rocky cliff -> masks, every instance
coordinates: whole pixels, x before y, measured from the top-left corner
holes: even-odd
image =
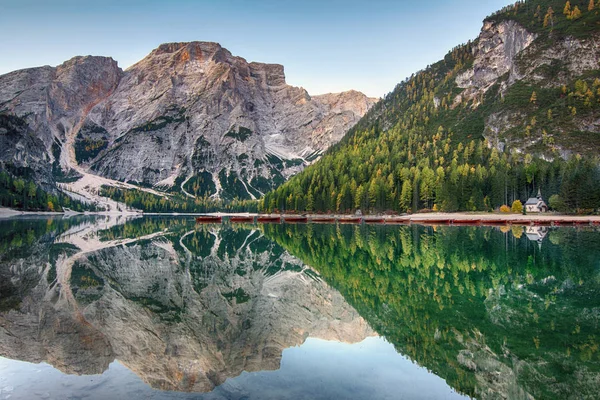
[[[594,136],[600,132],[600,120],[597,110],[597,91],[599,84],[600,34],[592,29],[587,35],[563,35],[559,32],[538,32],[537,26],[528,29],[516,21],[500,14],[485,21],[478,39],[473,45],[473,65],[457,76],[455,82],[458,88],[463,89],[453,100],[454,106],[467,103],[474,109],[486,102],[501,100],[504,104],[492,107],[485,115],[483,135],[490,146],[495,146],[502,152],[507,146],[522,152],[537,154],[548,159],[558,156],[567,157],[574,153],[597,155],[597,142]]]
[[[251,62],[235,56],[216,42],[164,43],[126,71],[122,71],[113,59],[102,57],[76,57],[55,68],[45,67],[22,70],[0,76],[0,112],[20,117],[44,144],[48,160],[65,173],[98,175],[116,180],[182,192],[189,196],[214,196],[224,198],[257,198],[309,164],[334,143],[374,104],[374,100],[354,91],[312,97],[303,89],[286,84],[283,65]],[[7,154],[2,161],[9,163],[20,162]]]

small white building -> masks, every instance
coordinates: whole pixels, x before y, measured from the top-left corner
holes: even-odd
[[[525,209],[527,213],[533,212],[532,213],[546,212],[548,211],[548,207],[546,203],[542,200],[541,192],[538,188],[538,193],[536,197],[529,198],[525,204]]]

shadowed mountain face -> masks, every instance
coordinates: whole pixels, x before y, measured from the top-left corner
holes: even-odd
[[[99,374],[116,358],[155,389],[204,392],[243,372],[279,369],[282,350],[302,344],[308,336],[354,343],[374,334],[365,322],[345,301],[341,295],[329,287],[311,270],[253,228],[197,227],[188,219],[144,219],[129,221],[98,218],[86,220],[28,220],[20,226],[4,220],[1,224],[15,239],[6,241],[0,265],[2,278],[0,320],[0,354],[6,357],[34,362],[46,361],[64,372],[78,374]]]
[[[122,71],[114,60],[104,57],[76,57],[55,68],[45,67],[26,69],[0,76],[0,114],[14,117],[43,144],[46,171],[52,164],[60,177],[69,171],[74,175],[89,173],[118,180],[138,183],[200,196],[213,195],[227,199],[239,198],[244,199],[255,198],[281,183],[317,158],[363,116],[376,101],[354,91],[312,97],[303,89],[286,84],[283,65],[250,62],[233,55],[216,42],[164,43],[126,71]],[[41,170],[37,146],[33,155],[19,147],[23,154],[0,152],[0,162],[37,171]]]

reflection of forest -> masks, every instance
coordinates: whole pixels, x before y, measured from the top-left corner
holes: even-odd
[[[592,398],[597,395],[600,368],[597,335],[600,316],[600,283],[597,264],[600,259],[600,232],[590,230],[554,229],[532,242],[521,226],[513,229],[404,226],[265,225],[263,229],[266,235],[319,272],[328,283],[337,288],[378,333],[385,336],[398,350],[442,377],[457,390],[478,397],[527,397],[527,393],[537,398]]]

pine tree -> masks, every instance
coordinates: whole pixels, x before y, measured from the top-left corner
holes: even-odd
[[[570,15],[570,19],[572,20],[576,20],[580,18],[581,16],[581,12],[577,5],[576,5]]]
[[[588,11],[592,11],[595,7],[594,0],[590,0],[588,6]]]
[[[399,205],[400,205],[401,210],[406,211],[407,211],[411,208],[412,202],[412,186],[410,180],[405,180],[403,183],[402,188]]]

